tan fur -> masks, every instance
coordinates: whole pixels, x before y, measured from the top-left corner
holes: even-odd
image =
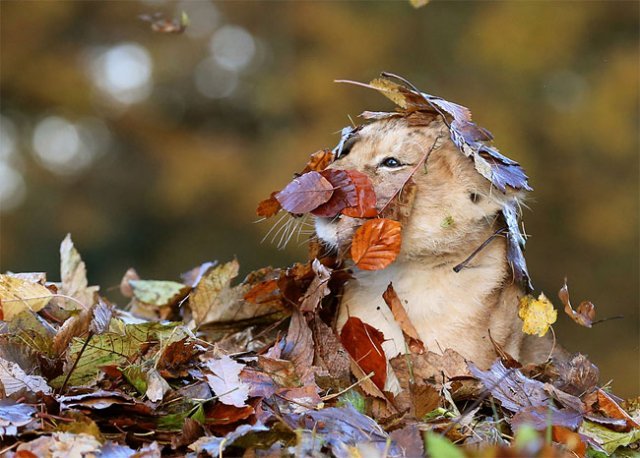
[[[359,138],[348,155],[335,161],[330,168],[358,170],[368,175],[374,185],[380,210],[404,182],[426,152],[436,144],[425,166],[417,169],[413,177],[417,187],[416,198],[408,220],[404,223],[402,248],[397,260],[390,266],[380,271],[367,272],[354,269],[355,279],[347,283],[341,302],[337,326],[341,327],[349,316],[357,316],[382,331],[388,340],[383,344],[389,359],[405,351],[404,336],[382,298],[383,291],[392,282],[422,340],[430,351],[439,352],[450,347],[480,366],[487,366],[496,358],[487,332],[512,355],[518,358],[523,337],[517,311],[519,297],[525,293],[512,282],[512,273],[507,263],[505,238],[499,237],[483,250],[458,274],[452,268],[464,260],[503,224],[497,216],[505,200],[519,197],[492,189],[491,184],[476,171],[471,160],[463,155],[450,140],[448,129],[439,118],[424,126],[412,127],[406,119],[393,119],[368,124],[358,134]],[[363,221],[343,216],[333,220],[321,218],[316,219],[316,233],[328,244],[340,250],[346,250],[355,230]],[[395,157],[406,166],[390,169],[379,165],[386,157]],[[472,193],[480,197],[476,202],[471,200]]]

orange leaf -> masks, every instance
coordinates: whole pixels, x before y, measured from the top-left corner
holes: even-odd
[[[606,392],[599,388],[597,392],[598,406],[599,410],[605,413],[609,418],[622,419],[626,421],[628,429],[636,428],[640,428],[640,425],[611,398]]]
[[[422,342],[401,301],[394,289],[392,283],[389,284],[386,290],[383,294],[383,299],[392,312],[394,318],[401,328],[411,352],[422,354],[425,350],[423,342]]]
[[[329,164],[333,162],[335,155],[331,150],[319,150],[311,155],[309,160],[304,169],[302,173],[306,173],[310,171],[315,171],[319,172],[324,170]]]
[[[269,198],[262,201],[258,204],[256,211],[257,215],[266,218],[273,216],[281,209],[281,205],[275,197],[278,192],[273,192]]]
[[[350,317],[346,322],[340,333],[341,343],[365,374],[374,373],[371,379],[376,386],[383,391],[386,380],[387,368],[387,360],[382,347],[384,336],[381,332],[356,317]]]
[[[381,218],[366,221],[356,232],[353,238],[351,249],[351,256],[357,267],[364,270],[380,270],[388,266],[396,259],[401,247],[401,223],[387,219]]]
[[[553,441],[562,444],[570,451],[580,458],[584,457],[586,453],[587,447],[586,443],[583,442],[579,434],[565,427],[552,425],[552,435]]]
[[[342,210],[342,213],[347,216],[359,218],[369,218],[376,217],[378,214],[376,206],[377,201],[375,192],[372,184],[368,176],[360,172],[353,170],[346,170],[355,185],[357,199],[357,203]]]

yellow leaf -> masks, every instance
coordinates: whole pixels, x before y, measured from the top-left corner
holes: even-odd
[[[419,8],[424,6],[428,4],[430,0],[409,0],[410,4],[415,8]]]
[[[406,109],[408,105],[404,94],[402,94],[401,89],[402,86],[387,79],[381,78],[372,80],[369,84],[370,86],[379,91],[397,105],[401,108]]]
[[[530,295],[526,295],[520,299],[519,316],[523,321],[523,332],[532,335],[544,336],[548,330],[551,324],[555,322],[557,318],[557,312],[554,308],[553,305],[542,292],[537,299]]]
[[[26,310],[30,310],[36,312],[45,307],[53,295],[47,288],[40,284],[7,275],[0,274],[0,310],[2,314],[2,319],[6,321],[10,321],[22,312]]]

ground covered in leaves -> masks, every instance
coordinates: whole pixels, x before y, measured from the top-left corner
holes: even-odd
[[[640,413],[639,400],[624,402],[598,384],[598,369],[583,355],[574,355],[567,363],[550,360],[538,366],[522,366],[496,345],[496,361],[489,370],[481,370],[450,349],[441,355],[423,350],[418,340],[407,334],[409,353],[390,361],[404,389],[397,397],[383,391],[386,365],[379,332],[358,320],[351,321],[338,336],[329,325],[335,294],[348,275],[317,247],[311,247],[311,261],[284,269],[267,268],[254,272],[232,287],[239,266],[235,260],[224,264],[206,263],[182,275],[180,281],[143,280],[131,269],[124,276],[120,290],[131,301],[118,308],[87,283],[86,268],[69,237],[61,245],[61,282],[51,283],[43,273],[8,273],[0,276],[1,313],[0,332],[0,432],[5,456],[25,457],[280,456],[396,457],[405,456],[489,457],[498,456],[637,456]],[[386,293],[393,308],[393,289]]]

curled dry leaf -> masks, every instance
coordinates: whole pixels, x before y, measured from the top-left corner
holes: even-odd
[[[328,165],[332,163],[335,157],[334,151],[329,150],[319,150],[311,155],[309,160],[302,172],[302,173],[306,173],[311,171],[315,171],[320,172],[326,169]]]
[[[295,178],[281,191],[274,196],[285,210],[294,214],[303,214],[314,210],[321,205],[329,201],[334,191],[332,184],[318,172],[312,171]]]
[[[384,390],[387,374],[387,360],[384,352],[382,348],[382,344],[384,340],[384,335],[378,330],[356,317],[350,317],[346,322],[341,331],[340,338],[343,346],[355,361],[366,374],[373,372],[371,379],[380,390]]]
[[[518,314],[523,321],[523,326],[522,331],[527,334],[534,335],[541,337],[545,335],[549,328],[557,319],[557,312],[551,303],[542,292],[537,299],[530,295],[523,296],[520,301],[519,310]]]
[[[269,198],[264,200],[259,203],[256,212],[257,215],[264,218],[268,218],[273,216],[278,213],[281,208],[282,208],[279,201],[276,198],[277,190],[276,192],[272,192]]]
[[[407,313],[400,299],[394,289],[392,283],[389,284],[383,295],[383,299],[392,312],[394,318],[401,328],[409,348],[413,353],[422,353],[425,351],[425,347]]]
[[[384,218],[367,220],[356,232],[353,238],[351,249],[351,256],[357,267],[363,270],[379,270],[383,269],[395,261],[401,247],[401,223]]]
[[[302,299],[300,310],[303,312],[313,312],[320,304],[323,298],[331,292],[328,286],[332,270],[324,266],[318,259],[314,259],[312,263],[312,268],[315,274],[315,275]]]
[[[592,327],[593,322],[595,318],[595,305],[589,301],[582,301],[575,311],[573,308],[570,301],[566,277],[563,286],[558,293],[559,298],[563,304],[565,313],[575,322],[580,325],[588,328]]]
[[[93,305],[96,294],[99,288],[96,286],[88,286],[86,267],[71,239],[70,234],[67,234],[60,247],[61,267],[61,283],[60,293],[74,298],[83,305],[85,309]],[[63,308],[70,310],[81,308],[77,302],[68,300],[63,300],[58,303]]]

